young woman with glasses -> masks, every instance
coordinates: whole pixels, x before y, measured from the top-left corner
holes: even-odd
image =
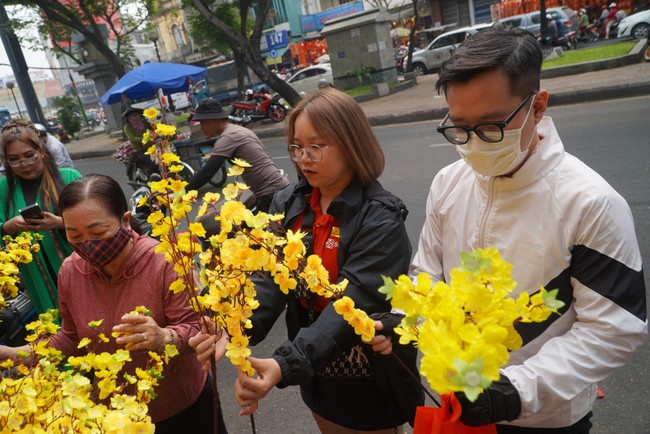
[[[20,265],[22,282],[39,313],[58,306],[57,286],[57,274],[63,260],[73,252],[63,233],[63,221],[58,212],[57,203],[61,190],[70,182],[81,177],[80,173],[74,169],[57,167],[51,155],[43,145],[34,126],[30,123],[21,119],[14,121],[10,121],[4,125],[0,134],[0,146],[5,173],[5,177],[0,179],[0,196],[3,202],[0,208],[1,235],[16,235],[22,232],[39,232],[43,237],[40,241],[41,249],[30,264]],[[36,202],[42,211],[38,218],[24,219],[19,211]]]
[[[350,281],[344,293],[352,298],[357,306],[370,314],[390,311],[390,305],[377,289],[382,285],[382,275],[394,277],[407,272],[411,249],[404,223],[407,211],[402,201],[384,189],[377,180],[384,167],[384,154],[361,108],[351,96],[334,89],[325,89],[307,96],[291,111],[287,119],[288,152],[298,171],[299,181],[274,195],[269,212],[284,214],[283,228],[307,231],[308,252],[321,256],[332,283],[346,279]],[[422,406],[423,396],[419,387],[395,359],[377,355],[334,310],[331,301],[297,289],[285,297],[271,279],[257,281],[256,288],[260,306],[252,316],[251,342],[255,344],[263,339],[285,307],[289,340],[279,346],[270,359],[249,359],[259,375],[254,378],[240,376],[236,383],[237,398],[244,414],[253,413],[259,401],[275,386],[300,385],[303,400],[310,409],[320,430],[325,433],[402,433],[406,422],[412,422],[417,404]],[[199,360],[205,361],[214,349],[214,337],[201,334],[189,340],[199,354]],[[416,373],[416,348],[401,347],[399,357]]]

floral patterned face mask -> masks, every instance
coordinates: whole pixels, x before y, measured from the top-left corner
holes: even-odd
[[[103,268],[114,260],[120,254],[131,239],[131,233],[130,229],[125,229],[120,225],[111,237],[103,239],[87,240],[71,243],[72,249],[87,262],[91,265],[97,268]]]

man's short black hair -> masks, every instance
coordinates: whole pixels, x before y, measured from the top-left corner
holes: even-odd
[[[439,94],[442,90],[446,95],[447,85],[451,82],[467,82],[478,75],[488,71],[501,70],[509,76],[512,94],[524,97],[530,93],[539,89],[543,56],[541,48],[539,43],[533,34],[525,30],[498,23],[472,35],[459,45],[450,58],[443,62],[436,85]]]

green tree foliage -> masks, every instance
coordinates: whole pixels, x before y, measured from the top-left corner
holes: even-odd
[[[236,2],[227,2],[238,5],[240,27],[232,27],[213,11],[211,1],[205,0],[191,0],[191,3],[204,19],[215,29],[222,33],[230,43],[236,53],[240,51],[245,62],[261,80],[287,100],[290,104],[294,105],[302,98],[291,86],[271,72],[267,67],[260,51],[260,41],[268,13],[272,4],[272,0],[240,0]],[[249,16],[252,20],[251,32],[247,31],[249,24]]]
[[[81,129],[81,121],[78,114],[76,112],[77,108],[75,100],[71,97],[65,94],[64,96],[55,98],[53,104],[58,110],[58,120],[61,124],[66,132],[71,135],[77,132]]]
[[[244,70],[245,60],[241,49],[217,29],[199,13],[193,10],[188,14],[188,19],[190,30],[190,34],[194,40],[201,44],[201,50],[205,52],[223,55],[227,58],[234,59],[237,66],[237,79],[239,91],[243,93],[244,83]],[[235,4],[231,3],[226,3],[216,2],[211,5],[211,11],[233,30],[241,33],[241,24],[239,10]],[[183,5],[187,6],[191,6],[191,0],[184,0]]]
[[[219,30],[215,31],[215,27],[200,14],[195,10],[191,8],[191,12],[187,15],[190,35],[200,46],[201,51],[205,53],[216,53],[224,55],[229,58],[233,58],[233,48],[228,38]],[[239,11],[236,5],[231,3],[214,2],[209,9],[226,24],[236,32],[240,32],[241,24],[239,17]],[[187,6],[191,6],[191,0],[184,0],[183,4]]]

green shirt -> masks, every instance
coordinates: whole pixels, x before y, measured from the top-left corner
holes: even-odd
[[[34,303],[37,312],[42,313],[49,309],[58,308],[57,275],[63,260],[73,252],[62,230],[40,231],[43,238],[40,242],[41,250],[33,253],[34,259],[30,263],[20,265],[21,277],[21,283]],[[15,177],[16,182],[12,192],[15,208],[10,210],[10,215],[6,215],[5,203],[0,204],[0,224],[18,215],[18,210],[26,206],[20,179]],[[82,176],[78,171],[68,168],[58,168],[65,185]],[[0,182],[0,197],[4,203],[8,187],[6,177],[1,177]],[[36,200],[46,212],[52,211],[45,207],[39,194]]]

